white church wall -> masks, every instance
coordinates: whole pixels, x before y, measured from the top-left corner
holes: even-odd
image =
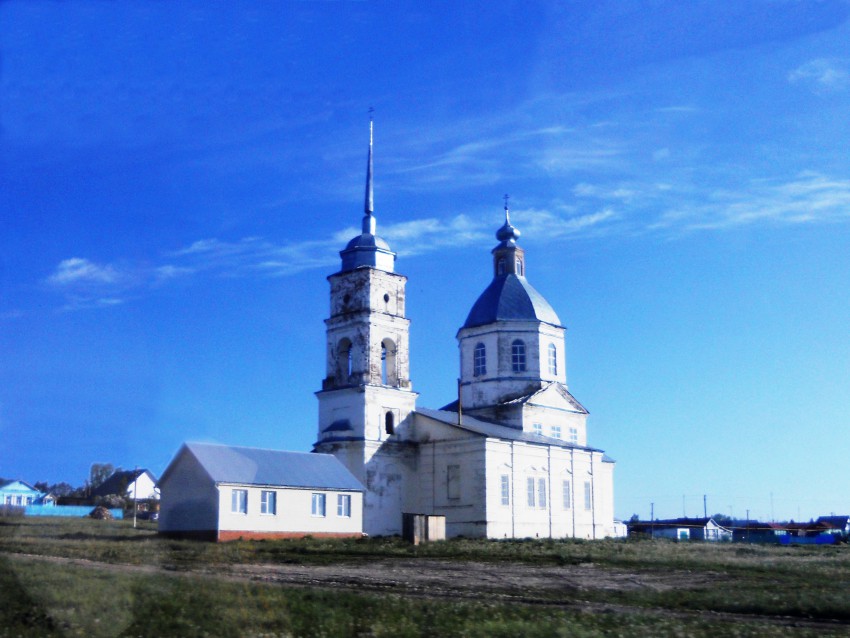
[[[489,439],[487,446],[487,496],[487,536],[493,538],[518,537],[553,537],[602,538],[613,528],[612,475],[612,464],[602,464],[600,453],[584,450]],[[507,476],[509,483],[509,503],[502,502],[502,476]],[[590,483],[592,495],[589,508],[585,506],[585,483]],[[564,497],[564,489],[568,490],[568,498]]]

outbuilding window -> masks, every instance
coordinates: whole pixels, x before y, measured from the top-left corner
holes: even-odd
[[[337,516],[340,517],[351,518],[351,496],[346,494],[337,494]]]
[[[264,490],[261,493],[261,514],[274,515],[276,514],[276,491]]]
[[[326,517],[326,495],[322,493],[312,493],[312,515],[318,517]]]
[[[486,375],[486,349],[484,343],[477,343],[474,349],[473,358],[473,375],[477,376]]]
[[[248,493],[246,489],[232,489],[231,508],[232,513],[247,514],[247,501]]]
[[[511,356],[512,372],[522,372],[526,371],[526,350],[524,342],[520,340],[514,340],[512,343]]]

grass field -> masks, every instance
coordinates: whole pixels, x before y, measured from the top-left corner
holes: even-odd
[[[850,635],[850,549],[847,545],[823,547],[677,543],[658,541],[487,541],[457,540],[414,547],[396,539],[251,541],[216,544],[162,539],[148,523],[134,530],[130,521],[0,518],[0,636],[671,636],[799,636]]]

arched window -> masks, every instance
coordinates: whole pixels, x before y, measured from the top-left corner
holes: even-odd
[[[504,258],[499,258],[498,262],[497,263],[497,274],[499,275],[503,275],[505,274],[506,266],[506,262]]]
[[[396,345],[391,339],[387,338],[382,341],[381,348],[381,383],[385,385],[398,386],[398,376],[396,364]]]
[[[483,343],[479,343],[474,347],[473,360],[473,376],[480,376],[486,374],[486,349]]]
[[[385,415],[385,431],[388,436],[394,434],[394,414],[388,410]]]
[[[524,342],[520,340],[515,340],[512,342],[511,357],[512,372],[522,372],[526,371],[526,350]]]
[[[352,375],[353,371],[352,342],[347,338],[343,338],[339,343],[337,349],[337,375],[340,380],[347,383]]]
[[[524,276],[523,267],[523,263],[521,259],[517,258],[515,262],[515,266],[516,274],[520,276]]]
[[[558,371],[557,366],[557,350],[555,344],[549,344],[548,349],[548,353],[549,373],[553,375],[557,375]]]

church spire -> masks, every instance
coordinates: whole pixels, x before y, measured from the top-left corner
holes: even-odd
[[[370,134],[369,139],[369,143],[367,169],[365,203],[365,213],[368,217],[374,213],[373,173],[373,114],[374,109],[370,108],[369,129]]]
[[[342,259],[342,271],[347,271],[366,266],[392,272],[394,265],[395,255],[384,240],[376,235],[376,219],[374,215],[373,176],[373,109],[370,108],[370,120],[369,127],[370,131],[365,195],[364,214],[362,221],[362,230],[360,235],[352,239],[340,254]]]
[[[373,113],[374,109],[370,107],[369,130],[369,145],[367,165],[366,188],[365,196],[364,215],[362,222],[362,232],[365,234],[375,235],[376,231],[376,221],[374,215],[373,167]]]

